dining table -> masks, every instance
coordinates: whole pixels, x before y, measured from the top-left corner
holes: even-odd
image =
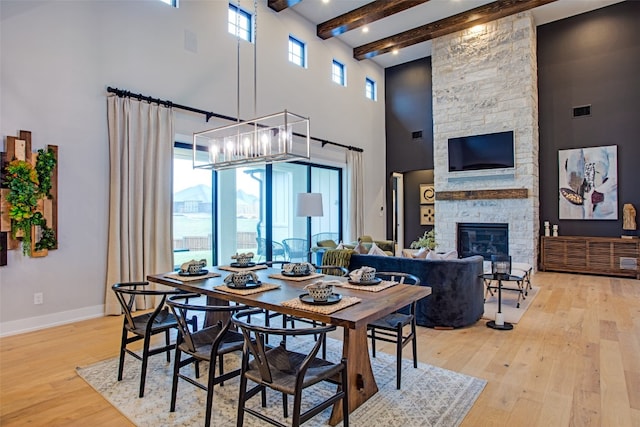
[[[262,284],[269,285],[267,290],[249,294],[241,294],[224,291],[227,289],[224,279],[231,273],[225,266],[207,268],[209,274],[196,281],[195,277],[184,280],[174,272],[148,275],[148,281],[207,296],[207,304],[218,305],[234,302],[283,314],[334,325],[343,329],[343,338],[342,357],[347,358],[349,412],[351,412],[377,393],[378,389],[372,369],[369,353],[367,337],[367,325],[373,321],[398,310],[419,299],[429,296],[431,292],[431,287],[397,284],[375,292],[363,286],[350,285],[348,277],[314,274],[307,279],[283,277],[279,268],[263,266],[252,270]],[[317,280],[342,282],[334,287],[336,293],[346,300],[357,302],[331,313],[325,313],[311,310],[303,304],[288,304],[297,300],[305,293],[304,287]],[[334,406],[329,421],[329,425],[335,425],[342,420],[342,405],[337,402]]]

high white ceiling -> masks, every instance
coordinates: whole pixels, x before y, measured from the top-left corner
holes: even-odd
[[[344,33],[336,38],[353,48],[469,10],[493,1],[491,0],[432,0],[391,16],[385,18],[368,25],[369,30],[366,34],[361,28]],[[624,0],[559,0],[539,7],[532,10],[536,25],[540,25],[593,10],[623,1]],[[316,25],[372,2],[369,0],[329,0],[328,4],[321,0],[303,0],[289,9],[294,11]],[[426,57],[431,55],[431,40],[401,49],[398,53],[386,53],[370,59],[385,68]]]

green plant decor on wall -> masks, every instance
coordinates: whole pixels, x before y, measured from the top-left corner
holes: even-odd
[[[22,238],[23,255],[31,256],[32,226],[42,226],[42,237],[38,242],[35,249],[53,248],[57,244],[54,231],[46,226],[46,221],[41,213],[37,211],[39,198],[50,198],[51,184],[51,175],[56,163],[55,154],[52,150],[39,150],[35,168],[28,162],[21,160],[13,160],[6,166],[5,183],[9,190],[7,201],[9,205],[9,217],[11,221],[11,232],[13,238]]]

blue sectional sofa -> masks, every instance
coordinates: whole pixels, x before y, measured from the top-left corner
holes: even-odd
[[[461,259],[443,260],[432,260],[387,256],[366,255],[352,254],[350,262],[349,271],[365,266],[375,267],[378,271],[388,271],[405,272],[413,274],[420,278],[422,285],[432,287],[432,294],[420,300],[417,305],[417,323],[422,326],[431,327],[456,328],[470,325],[478,321],[482,317],[484,309],[484,289],[482,277],[483,269],[483,259],[480,255]]]

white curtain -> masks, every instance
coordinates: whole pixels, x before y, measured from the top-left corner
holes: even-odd
[[[172,231],[171,227],[172,201],[173,112],[169,107],[109,94],[107,98],[110,157],[110,191],[108,245],[105,310],[105,314],[120,314],[121,310],[111,286],[119,282],[144,281],[148,274],[172,271]],[[137,310],[152,307],[154,302],[140,298],[136,303]]]
[[[347,174],[347,189],[349,196],[348,206],[347,237],[347,242],[354,241],[360,236],[364,234],[364,186],[362,153],[354,150],[348,150],[346,154]]]

